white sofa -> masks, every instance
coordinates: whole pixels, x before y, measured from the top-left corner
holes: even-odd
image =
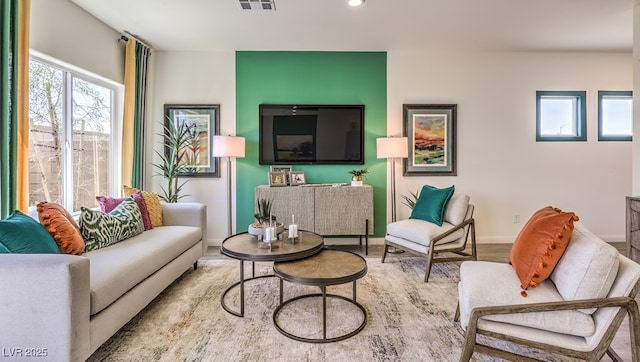
[[[98,348],[176,279],[192,266],[197,267],[197,261],[206,252],[206,205],[195,203],[162,204],[163,225],[105,248],[92,251],[79,256],[63,254],[0,254],[0,341],[0,345],[5,352],[3,358],[29,359],[33,356],[52,361],[84,361]]]

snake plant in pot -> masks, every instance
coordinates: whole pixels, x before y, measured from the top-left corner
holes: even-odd
[[[272,201],[268,199],[260,198],[256,201],[256,213],[254,213],[254,217],[257,221],[248,226],[248,233],[255,235],[261,235],[264,233],[264,229],[265,225],[272,224],[276,227],[278,234],[284,231],[284,227],[283,223],[277,221],[275,215],[272,215]]]
[[[162,193],[159,197],[164,201],[168,203],[175,203],[180,199],[188,195],[180,195],[183,187],[189,180],[179,182],[179,175],[189,170],[187,159],[195,130],[195,124],[187,122],[177,123],[169,117],[163,127],[164,133],[158,135],[163,136],[164,144],[163,152],[155,151],[156,155],[160,158],[160,162],[152,164],[160,171],[155,176],[163,176],[166,180],[166,187],[161,185]]]

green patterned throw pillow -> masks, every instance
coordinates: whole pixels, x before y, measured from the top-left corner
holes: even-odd
[[[129,197],[109,213],[108,213],[81,207],[80,226],[82,236],[85,241],[85,252],[87,252],[108,246],[141,233],[144,231],[144,225],[141,213],[137,204],[133,198]]]

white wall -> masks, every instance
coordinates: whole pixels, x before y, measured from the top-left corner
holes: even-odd
[[[403,177],[401,164],[396,169],[398,195],[419,189],[425,183],[440,186],[455,184],[458,191],[468,193],[476,206],[477,232],[482,242],[511,242],[531,214],[540,207],[551,205],[576,212],[587,226],[599,236],[612,241],[624,241],[625,225],[624,197],[632,193],[632,144],[628,142],[597,142],[597,90],[633,90],[633,63],[631,53],[555,53],[479,52],[458,53],[439,50],[394,50],[388,52],[388,135],[402,134],[402,104],[458,103],[457,163],[458,177]],[[235,134],[235,55],[233,51],[209,52],[170,52],[152,51],[151,61],[148,132],[153,142],[149,145],[148,154],[161,145],[160,128],[165,103],[216,103],[221,105],[221,134]],[[124,45],[117,42],[120,34],[106,26],[67,0],[32,0],[31,48],[121,83],[124,72]],[[535,143],[535,90],[587,90],[588,142]],[[208,206],[209,228],[207,238],[216,243],[226,236],[227,214],[226,191],[226,168],[221,167],[222,178],[190,179],[184,192],[193,195],[182,200],[205,202]],[[406,217],[409,211],[398,198],[398,217]],[[153,177],[146,186],[158,190],[159,177]],[[158,161],[155,157],[147,163],[147,176],[156,172],[149,163]],[[521,215],[521,224],[512,223],[516,213]]]
[[[624,241],[625,227],[625,197],[631,193],[631,142],[597,142],[597,90],[632,90],[632,53],[534,53],[502,52],[460,53],[424,50],[404,50],[388,52],[388,135],[402,134],[402,104],[423,104],[454,103],[458,105],[457,134],[457,177],[403,177],[401,165],[396,166],[397,195],[417,190],[424,184],[442,187],[454,184],[457,191],[469,194],[476,207],[477,232],[480,242],[512,242],[524,223],[535,210],[548,205],[575,212],[589,229],[601,237],[611,241]],[[536,90],[587,90],[588,142],[535,142],[536,110]],[[398,219],[409,215],[409,209],[401,203],[398,196]],[[513,223],[514,214],[520,214],[521,223]]]
[[[106,78],[119,83],[124,83],[124,58],[125,48],[124,43],[119,43],[120,34],[68,0],[31,0],[30,48]]]
[[[148,121],[150,136],[153,142],[148,146],[160,148],[163,141],[161,136],[164,119],[164,104],[220,104],[220,134],[235,134],[235,51],[211,52],[175,52],[157,51],[152,53],[153,65],[152,76],[154,80],[149,96],[152,100]],[[219,244],[227,235],[228,215],[227,208],[227,176],[226,159],[220,163],[221,178],[188,178],[188,182],[183,189],[183,193],[192,195],[180,200],[187,202],[192,201],[207,204],[208,222],[207,238],[210,243]],[[161,176],[147,177],[147,188],[151,187],[160,192],[160,183],[166,184]],[[147,162],[147,175],[154,175],[158,171]],[[153,156],[153,162],[157,163],[159,159],[152,150],[148,150]],[[232,163],[232,174],[235,174],[235,163]]]

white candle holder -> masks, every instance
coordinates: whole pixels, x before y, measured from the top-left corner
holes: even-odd
[[[287,240],[292,241],[290,242],[295,243],[297,239],[299,239],[298,225],[296,224],[290,224],[288,230]]]

